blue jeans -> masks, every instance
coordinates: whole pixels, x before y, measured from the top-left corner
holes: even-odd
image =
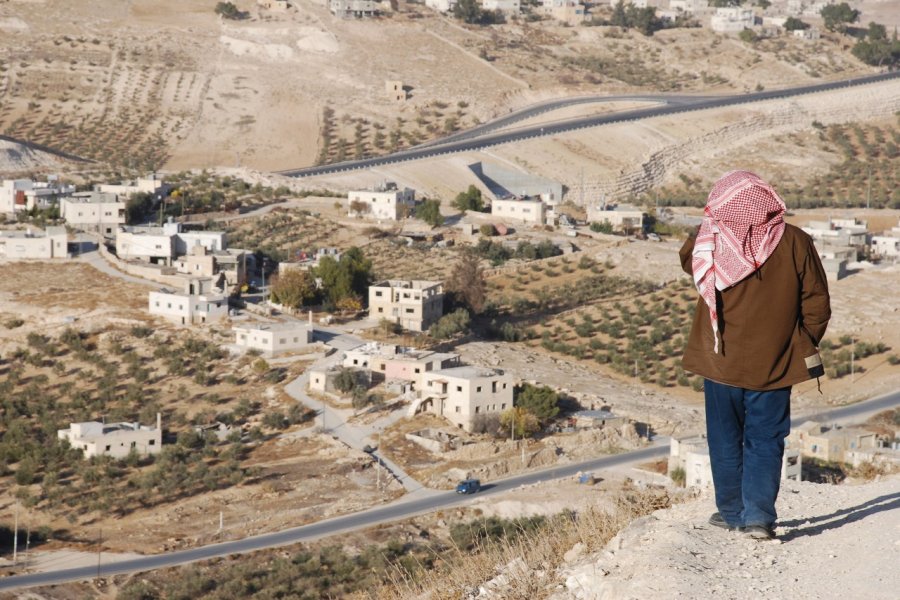
[[[716,504],[719,512],[729,525],[735,527],[758,525],[773,527],[777,518],[775,503],[779,491],[785,440],[790,431],[790,387],[766,391],[754,391],[722,384],[706,379],[704,385],[706,411],[707,433]]]

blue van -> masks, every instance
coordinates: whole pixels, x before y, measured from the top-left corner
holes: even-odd
[[[478,492],[481,488],[480,481],[477,479],[467,479],[462,481],[457,485],[456,489],[456,493],[461,494],[472,494]]]

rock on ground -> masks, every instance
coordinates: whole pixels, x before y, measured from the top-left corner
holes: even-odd
[[[784,484],[778,503],[779,520],[776,540],[760,542],[706,524],[715,507],[709,491],[700,499],[659,511],[635,521],[610,542],[602,553],[589,556],[566,568],[561,576],[565,588],[551,596],[555,599],[610,600],[666,598],[753,600],[761,598],[795,600],[843,598],[896,599],[900,593],[900,474],[871,483],[836,486],[803,482]]]

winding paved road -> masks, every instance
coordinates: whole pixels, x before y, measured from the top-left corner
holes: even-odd
[[[785,89],[715,97],[699,97],[694,101],[688,101],[688,96],[678,96],[681,102],[652,107],[588,117],[575,118],[542,125],[529,126],[510,131],[482,133],[471,139],[466,137],[467,132],[456,133],[450,141],[446,138],[427,146],[421,146],[384,156],[292,170],[279,171],[279,174],[298,178],[352,171],[449,154],[479,150],[492,146],[539,137],[552,135],[609,124],[633,121],[665,115],[710,109],[834,90],[884,81],[900,77],[900,69],[863,77]],[[626,97],[634,100],[645,99],[658,102],[665,96],[652,95],[644,97],[638,96]],[[540,113],[549,110],[546,103],[532,108]]]
[[[463,503],[471,499],[451,492],[422,490],[390,504],[303,526],[266,534],[179,551],[101,565],[14,576],[0,579],[0,591],[37,586],[52,585],[95,577],[134,573],[186,564],[218,557],[309,541],[351,531],[368,528],[377,524],[396,521]],[[668,455],[668,439],[660,438],[653,445],[636,451],[553,467],[489,483],[477,497],[502,493],[530,484],[573,476],[580,471],[597,471],[646,461]],[[832,422],[846,421],[900,405],[900,391],[876,399],[815,414],[816,420]],[[807,419],[800,419],[792,424],[797,425]]]

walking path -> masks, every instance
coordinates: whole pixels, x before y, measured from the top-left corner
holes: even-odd
[[[316,327],[316,341],[323,341],[338,350],[331,355],[322,358],[315,362],[300,376],[284,387],[286,393],[321,416],[321,428],[324,433],[329,434],[350,447],[361,451],[368,446],[376,449],[370,453],[378,462],[392,473],[408,492],[417,492],[425,488],[408,474],[397,464],[381,454],[377,450],[377,438],[379,433],[406,415],[406,407],[402,406],[369,424],[357,424],[348,422],[355,412],[351,409],[342,409],[331,406],[324,402],[311,398],[307,393],[310,370],[326,368],[338,363],[343,351],[353,348],[365,343],[361,338],[335,328],[322,328]]]

